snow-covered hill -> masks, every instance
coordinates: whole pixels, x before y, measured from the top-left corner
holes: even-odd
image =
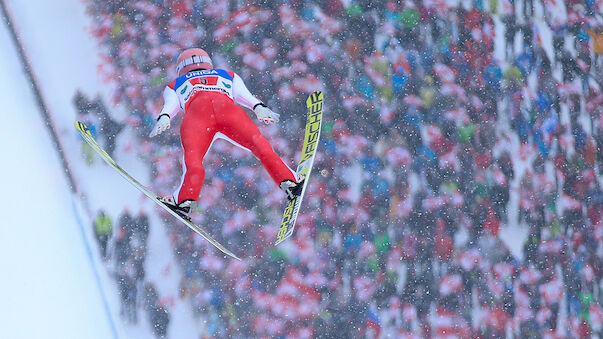
[[[135,213],[140,209],[150,214],[151,224],[146,265],[146,280],[154,283],[161,299],[166,300],[170,315],[168,338],[198,337],[203,325],[194,320],[190,305],[176,295],[181,274],[175,263],[166,233],[156,216],[154,206],[98,159],[89,167],[80,155],[81,141],[72,127],[77,113],[71,101],[77,89],[92,97],[99,95],[107,102],[110,89],[97,75],[98,57],[97,44],[87,30],[90,18],[86,16],[83,2],[76,0],[38,1],[32,6],[31,2],[4,0],[54,123],[65,154],[80,192],[72,194],[58,155],[42,118],[6,24],[0,25],[0,41],[5,48],[0,59],[0,93],[3,111],[0,138],[2,145],[2,176],[5,190],[1,206],[4,223],[0,230],[0,270],[5,278],[0,280],[0,297],[6,304],[0,311],[1,338],[152,338],[152,329],[145,312],[139,307],[137,324],[128,324],[120,319],[119,290],[113,275],[113,265],[101,261],[92,233],[91,214],[104,207],[115,223],[125,206]],[[117,161],[144,183],[148,183],[148,169],[138,157],[137,145],[128,144],[130,131],[127,126],[118,142]],[[123,120],[128,113],[118,107],[115,111],[117,120]]]
[[[5,46],[0,61],[0,93],[3,113],[0,128],[3,193],[1,198],[2,222],[0,229],[0,271],[3,277],[0,281],[0,299],[4,302],[0,312],[1,338],[116,338],[117,334],[114,323],[100,288],[98,277],[91,263],[90,247],[82,240],[81,225],[75,217],[71,191],[62,170],[61,164],[39,112],[5,25],[0,25],[0,45]]]

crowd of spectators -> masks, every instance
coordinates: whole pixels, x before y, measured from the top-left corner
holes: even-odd
[[[153,332],[158,338],[165,338],[169,321],[169,311],[162,301],[153,283],[145,280],[145,263],[150,224],[147,214],[142,210],[134,217],[127,207],[119,217],[119,226],[114,237],[114,248],[115,276],[120,296],[121,304],[120,314],[128,323],[137,323],[139,308],[143,310],[152,326]]]
[[[105,58],[99,69],[115,87],[113,101],[123,103],[133,112],[127,123],[138,132],[141,154],[147,154],[156,192],[169,195],[180,179],[178,119],[169,133],[154,140],[146,138],[162,105],[162,88],[175,77],[174,59],[183,48],[198,46],[207,50],[218,67],[230,68],[242,76],[250,90],[281,115],[280,125],[260,127],[278,153],[292,165],[298,156],[307,94],[319,88],[325,93],[325,118],[315,168],[293,238],[273,247],[285,198],[251,154],[217,141],[205,159],[206,179],[193,219],[242,257],[241,261],[227,259],[190,230],[166,218],[167,232],[184,272],[180,294],[191,300],[196,314],[206,323],[204,337],[296,337],[346,338],[357,337],[567,338],[603,336],[603,240],[601,179],[603,170],[603,67],[599,42],[603,28],[602,1],[503,0],[450,2],[446,1],[290,0],[229,1],[87,0],[88,12],[94,18],[93,33],[100,41]],[[503,240],[501,229],[511,228],[515,233]]]
[[[113,240],[114,248],[115,278],[118,283],[118,287],[121,299],[121,309],[120,314],[131,323],[135,323],[138,321],[137,312],[137,304],[140,287],[144,283],[145,273],[144,265],[147,249],[147,241],[149,230],[149,221],[147,216],[142,212],[136,217],[133,216],[127,207],[118,218],[118,226]]]

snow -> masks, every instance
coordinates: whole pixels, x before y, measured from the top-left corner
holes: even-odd
[[[0,89],[3,112],[3,122],[0,126],[1,158],[5,159],[2,168],[3,187],[5,191],[1,199],[3,225],[0,229],[0,267],[3,277],[0,281],[0,297],[4,305],[0,310],[0,326],[3,338],[115,338],[116,333],[102,297],[94,270],[90,263],[89,248],[82,241],[80,227],[74,215],[70,188],[62,170],[60,162],[37,107],[5,25],[0,26],[0,45],[5,46],[0,63]]]
[[[92,167],[85,164],[80,154],[81,141],[72,125],[77,115],[71,99],[78,88],[91,98],[100,95],[119,121],[124,120],[128,112],[111,104],[109,99],[110,87],[102,82],[96,71],[99,64],[97,44],[87,30],[90,19],[86,14],[83,2],[76,0],[37,1],[34,7],[29,1],[5,0],[6,4],[34,72],[80,192],[72,194],[56,150],[39,111],[6,25],[2,24],[0,41],[5,48],[0,61],[0,90],[5,119],[1,127],[2,156],[10,166],[2,166],[2,175],[7,189],[2,202],[4,225],[0,229],[0,256],[13,259],[0,261],[0,270],[7,278],[0,280],[0,294],[6,305],[0,312],[0,322],[3,338],[149,338],[154,336],[146,312],[138,307],[138,324],[128,324],[119,317],[120,300],[116,280],[112,277],[114,265],[101,261],[91,227],[92,218],[98,209],[104,208],[114,221],[114,227],[121,212],[127,207],[135,216],[141,209],[149,215],[151,226],[147,249],[145,281],[154,282],[161,300],[166,302],[170,315],[168,338],[198,337],[204,325],[194,318],[190,303],[176,295],[182,274],[174,258],[167,234],[156,214],[156,207],[97,157]],[[131,143],[133,130],[127,126],[119,138],[115,157],[118,163],[144,184],[150,184],[149,168],[138,158],[139,146]],[[34,217],[24,221],[24,214]],[[18,143],[19,147],[6,147]]]
[[[86,31],[90,18],[85,15],[82,0],[35,1],[6,0],[27,53],[31,59],[43,96],[56,123],[59,135],[80,191],[76,196],[72,193],[51,139],[41,116],[4,23],[0,31],[0,42],[6,47],[0,60],[0,88],[4,120],[0,127],[0,140],[5,161],[2,171],[5,193],[1,201],[4,223],[0,230],[0,270],[5,276],[0,282],[0,296],[5,303],[0,313],[0,322],[3,338],[149,338],[153,336],[146,314],[139,309],[139,324],[127,324],[119,318],[119,299],[112,265],[100,261],[91,231],[91,217],[100,206],[108,211],[114,221],[126,207],[135,214],[140,208],[151,216],[151,227],[146,264],[147,280],[155,283],[162,299],[167,301],[171,319],[168,331],[169,338],[199,337],[204,325],[192,313],[190,305],[176,295],[181,274],[175,261],[167,235],[155,213],[156,207],[97,157],[93,166],[85,165],[80,156],[80,141],[72,125],[77,116],[71,101],[75,90],[80,89],[89,96],[101,95],[108,105],[110,89],[97,75],[97,43]],[[528,230],[525,224],[517,222],[519,180],[531,161],[530,157],[514,162],[515,177],[511,183],[511,197],[508,223],[504,223],[500,236],[515,257],[520,258]],[[116,161],[144,184],[150,184],[149,168],[140,158],[141,149],[132,136],[135,131],[129,125],[119,137]],[[542,37],[548,56],[552,56],[551,33],[543,19],[542,7],[537,4],[534,22]],[[504,60],[504,28],[497,14],[494,18],[497,37],[494,51],[498,60]],[[360,164],[347,170],[345,177],[350,183],[352,197],[358,199],[363,180],[350,180],[360,175]],[[510,134],[508,148],[518,154],[519,141],[515,133],[510,132],[507,119],[503,118],[499,131]],[[120,121],[129,115],[123,107],[109,105]],[[410,182],[412,195],[420,185],[418,175],[411,174]],[[467,237],[466,229],[461,229],[454,241],[462,244]],[[406,267],[400,266],[400,287],[406,279]],[[570,117],[564,105],[562,121],[567,122]],[[516,35],[516,50],[520,50],[521,36]],[[562,301],[560,318],[565,319],[565,305]],[[563,2],[557,2],[560,13],[565,13]],[[349,290],[350,281],[344,278],[344,290]]]

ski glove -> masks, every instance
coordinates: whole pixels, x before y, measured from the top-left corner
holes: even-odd
[[[265,105],[263,103],[259,103],[261,104],[257,104],[254,108],[254,111],[257,117],[260,121],[262,121],[267,124],[271,124],[279,121],[279,119],[280,115],[276,113],[271,110]]]
[[[167,114],[161,114],[157,120],[157,121],[153,129],[149,135],[149,137],[153,137],[160,134],[166,130],[170,128],[170,116]]]

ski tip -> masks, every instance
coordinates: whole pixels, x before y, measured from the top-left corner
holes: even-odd
[[[211,243],[224,254],[239,261],[242,261],[242,259],[240,258],[225,247],[217,242],[215,243],[214,244],[215,240],[212,239],[213,241],[214,242],[210,241],[210,243]],[[205,238],[208,240],[210,239]]]
[[[308,97],[307,102],[308,105],[311,105],[323,100],[323,94],[320,90],[314,92]]]
[[[77,121],[74,121],[74,124],[77,130],[81,132],[86,134],[91,135],[89,128],[83,123],[79,121],[75,120]]]
[[[225,258],[230,257],[239,261],[241,261],[243,260],[231,252],[225,249],[219,248],[223,253],[224,254],[226,255]]]

